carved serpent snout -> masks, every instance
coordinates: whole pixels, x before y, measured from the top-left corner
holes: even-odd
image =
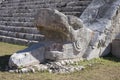
[[[60,42],[65,43],[63,42],[68,42],[72,43],[74,48],[75,48],[75,50],[79,52],[84,49],[91,39],[91,37],[89,33],[91,33],[91,31],[85,27],[82,21],[80,21],[82,20],[74,16],[67,16],[60,12],[54,9],[47,8],[49,9],[42,9],[38,12],[35,23],[37,28],[45,35],[46,39],[46,40],[51,41]],[[86,46],[81,46],[84,45]]]
[[[48,40],[63,41],[68,41],[72,42],[76,40],[77,31],[79,31],[79,29],[83,27],[83,25],[82,21],[78,18],[74,16],[67,16],[60,12],[54,9],[41,9],[37,15],[38,15],[36,18],[36,23],[35,21],[36,26],[40,31],[41,32],[45,35]]]

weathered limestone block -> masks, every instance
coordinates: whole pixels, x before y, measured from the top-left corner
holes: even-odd
[[[9,60],[9,67],[12,67],[10,68],[15,67],[17,68],[18,67],[25,67],[33,65],[39,64],[43,62],[44,62],[45,58],[44,60],[44,56],[45,48],[40,45],[42,44],[36,44],[34,45],[33,45],[30,47],[23,50],[17,52],[12,55]]]

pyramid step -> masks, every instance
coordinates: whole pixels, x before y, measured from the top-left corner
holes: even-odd
[[[25,22],[33,22],[34,20],[34,18],[28,17],[0,17],[0,21],[12,21]]]
[[[71,15],[78,16],[78,17],[83,13],[81,12],[63,12],[63,14],[67,15]]]
[[[91,0],[86,1],[86,0],[82,1],[72,1],[67,4],[67,6],[89,6],[87,5],[91,3]]]
[[[24,17],[22,16],[27,17],[33,17],[34,18],[35,17],[35,13],[29,13],[25,12],[27,13],[15,13],[11,14],[3,13],[0,14],[0,17]],[[61,12],[67,15],[75,15],[76,16],[81,14],[83,12],[77,11],[70,11],[69,9],[69,12]]]
[[[0,30],[10,31],[15,32],[19,32],[33,34],[40,34],[39,30],[35,27],[30,27],[32,28],[26,27],[22,27],[16,26],[18,27],[12,26],[10,26],[0,25]]]
[[[48,6],[48,5],[51,6],[49,5],[53,6],[58,4],[60,4],[55,2],[53,3],[49,3],[45,2],[43,3],[42,1],[42,4],[39,0],[39,2],[26,2],[18,3],[20,2],[15,3],[11,3],[2,5],[1,7],[12,7],[13,5],[13,7],[17,6],[18,7],[24,6],[28,5],[26,6],[34,5],[34,6],[38,5],[41,6],[39,5],[45,6],[43,5]],[[63,2],[62,1],[62,3],[63,3]]]
[[[11,11],[7,10],[0,10],[1,15],[2,14],[6,14],[13,15],[17,13],[19,13],[23,14],[21,13],[25,14],[23,13],[33,14],[37,13],[40,9],[44,9],[42,8],[34,9],[32,6],[31,9],[27,9],[27,10],[23,8],[17,9],[17,8]],[[87,7],[85,6],[77,6],[71,7],[73,6],[67,6],[69,7],[58,8],[54,8],[62,12],[65,11],[82,11]]]
[[[68,2],[72,0],[24,0],[18,1],[20,0],[16,1],[18,0],[13,0],[9,1],[5,1],[4,4],[11,3],[12,4],[13,2],[13,4],[22,2],[20,3],[35,3],[33,2],[42,3],[51,3],[58,2],[56,3],[64,2]],[[75,0],[73,1],[77,1],[79,0]],[[83,1],[85,0],[81,0]]]
[[[24,5],[28,5],[31,4],[29,5],[34,4],[36,5],[41,4],[46,4],[59,3],[67,3],[72,1],[70,0],[35,0],[29,1],[31,0],[23,1],[25,0],[21,1],[13,0],[11,1],[3,1],[5,2],[1,5],[5,7],[7,6],[5,5],[14,5],[12,6],[17,5],[15,6]],[[74,0],[75,2],[80,1],[80,4],[84,4],[82,3],[87,4],[87,2],[93,1],[91,0]]]
[[[29,4],[25,3],[20,4],[22,3],[18,4],[19,3],[14,4],[16,3],[12,4],[14,3],[10,4],[6,4],[5,6],[5,4],[1,6],[1,9],[10,9],[15,8],[13,9],[24,7],[28,7],[29,9],[29,7],[38,8],[43,8],[52,7],[56,7],[56,6],[61,4],[57,3],[47,3],[45,2],[44,4],[38,3],[33,3],[33,2]],[[26,8],[26,9],[27,9],[28,8]]]
[[[24,22],[12,21],[0,21],[1,26],[2,25],[9,26],[15,26],[28,27],[34,27],[34,23],[32,22]]]
[[[0,9],[0,13],[8,13],[8,14],[12,14],[12,13],[29,13],[34,11],[35,12],[38,11],[39,9],[34,9],[32,8],[32,9],[24,9],[24,8],[20,8],[19,10],[18,8],[13,9],[13,10],[12,9],[8,9],[6,8],[6,9]],[[12,10],[12,11],[11,10]]]
[[[8,31],[0,30],[0,35],[11,37],[19,38],[24,39],[30,40],[43,41],[45,39],[43,35],[37,34],[32,34],[24,33],[14,32]]]
[[[70,7],[58,8],[56,9],[59,10],[61,12],[76,12],[77,11],[81,12],[87,7],[85,6],[78,6],[74,7],[68,6]]]
[[[68,5],[72,3],[72,7],[74,5],[75,6],[80,5],[78,6],[83,5],[87,5],[92,1],[77,1],[73,0],[75,1],[64,2],[66,1],[60,2],[44,2],[38,1],[34,1],[28,2],[30,1],[24,2],[19,3],[21,2],[15,2],[7,4],[4,4],[0,7],[4,7],[17,6],[22,6],[25,5],[23,6],[28,5],[26,6],[32,5],[36,5],[34,6],[39,5],[63,5],[67,4]],[[47,0],[49,1],[51,0]]]
[[[22,45],[31,45],[32,44],[39,43],[39,41],[29,40],[17,38],[5,36],[0,35],[0,41],[10,43]]]
[[[34,17],[36,15],[33,13],[29,13],[25,12],[27,13],[11,13],[13,14],[9,13],[2,13],[1,12],[0,17]]]
[[[16,4],[15,6],[15,4],[11,4],[10,6],[10,4],[6,4],[6,6],[1,7],[1,10],[10,9],[15,9],[13,10],[21,8],[28,10],[26,9],[31,9],[35,8],[33,9],[38,8],[49,8],[47,7],[51,8],[49,7],[54,8],[60,7],[73,6],[71,7],[76,6],[86,6],[91,2],[89,1],[85,1],[87,2],[81,1],[76,1],[78,2],[72,1],[71,2],[65,3],[66,2],[56,3],[46,3],[42,4],[34,3],[36,4],[33,3],[20,5]]]

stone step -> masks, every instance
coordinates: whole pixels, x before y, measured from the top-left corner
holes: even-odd
[[[18,27],[16,26],[27,27],[34,27],[34,23],[32,22],[24,22],[12,21],[0,21],[1,26],[2,25],[9,26],[15,26]]]
[[[14,32],[8,31],[0,30],[0,35],[11,37],[13,37],[23,39],[32,40],[39,41],[43,41],[45,39],[43,35],[39,34],[30,34],[26,33]]]
[[[2,11],[0,9],[1,14],[0,15],[4,16],[5,15],[15,16],[17,15],[21,16],[20,15],[24,16],[22,15],[26,16],[30,16],[28,15],[33,16],[38,12],[38,10],[32,9],[27,10],[23,9],[17,10],[18,9],[14,10],[11,12],[7,10],[5,11],[6,10]],[[55,8],[61,12],[76,12],[77,11],[81,12],[87,7],[85,6],[79,6],[75,7],[69,7],[59,8]],[[42,9],[44,8],[39,8],[39,10]]]
[[[0,30],[10,31],[15,32],[19,32],[33,34],[41,34],[39,30],[38,31],[36,27],[30,27],[32,28],[26,27],[22,27],[16,26],[18,27],[14,26],[10,26],[0,25]]]
[[[86,0],[88,1],[84,0],[82,1],[72,1],[67,4],[67,6],[74,6],[72,7],[77,6],[88,6],[88,4],[90,4],[92,0]]]
[[[14,16],[14,17],[18,16],[16,17],[27,16],[25,17],[29,16],[27,17],[31,16],[30,17],[35,15],[37,13],[34,13],[38,11],[39,10],[35,9],[32,8],[36,6],[34,5],[33,4],[34,3],[31,3],[33,1],[30,2],[32,5],[27,6],[29,5],[27,5],[19,7],[13,7],[11,8],[16,8],[12,10],[9,10],[10,7],[6,8],[5,6],[3,10],[2,7],[0,11],[1,15],[0,16],[7,17]],[[81,1],[82,5],[83,3],[87,3],[88,4],[87,2],[90,2],[90,0],[86,1],[83,0],[79,1],[78,0],[76,4],[75,1],[71,1],[68,5],[68,7],[60,8],[55,8],[62,12],[69,15],[74,15],[74,14],[79,16],[81,14],[76,13],[77,11],[82,12],[83,12],[83,10],[87,7],[85,6],[76,6],[78,7],[74,6],[76,7],[71,7],[71,6],[80,4]],[[41,7],[49,7],[53,4],[48,4],[48,6],[45,5],[41,6],[37,5],[36,8],[40,9],[38,8]],[[27,1],[28,3],[29,3],[29,1]],[[54,4],[53,7],[55,7]],[[70,13],[71,11],[73,13]],[[68,11],[69,13],[67,13]],[[5,10],[6,9],[8,10]]]
[[[0,14],[0,17],[29,17],[34,18],[35,17],[35,13],[29,13],[25,12],[27,13],[15,13],[11,14],[3,13]],[[67,15],[72,15],[77,16],[75,15],[79,15],[83,12],[77,11],[74,12],[69,10],[69,12],[61,12]]]
[[[66,15],[73,15],[78,17],[83,13],[81,12],[62,12]]]
[[[15,3],[33,3],[31,2],[35,3],[34,2],[46,3],[44,2],[48,3],[61,2],[67,2],[71,0],[26,0],[28,1],[24,0],[20,0],[22,1],[16,0],[10,0],[12,1],[7,0],[3,3],[5,4],[12,3],[10,4]]]
[[[2,10],[7,9],[15,8],[13,9],[22,8],[23,6],[24,9],[35,8],[44,8],[51,7],[55,8],[56,7],[60,7],[73,6],[86,6],[92,1],[75,1],[77,2],[73,1],[71,1],[67,3],[63,2],[59,3],[46,3],[46,2],[43,4],[37,3],[39,2],[34,3],[32,2],[28,4],[27,3],[27,2],[23,4],[18,4],[20,3],[14,4],[16,3],[12,4],[14,3],[10,4],[10,3],[5,5],[5,3],[3,7],[2,5],[1,8]]]
[[[38,11],[39,9],[40,11],[40,8],[36,9],[30,9],[18,8],[20,9],[16,8],[12,10],[13,9],[6,9],[8,8],[0,10],[0,14],[1,13],[5,14],[4,13],[10,14],[15,13],[29,13],[33,12],[34,13]]]
[[[17,2],[13,2],[8,4],[9,3],[1,5],[1,7],[6,7],[15,6],[19,7],[20,6],[24,6],[22,5],[26,6],[27,4],[27,6],[34,5],[34,6],[39,5],[47,5],[45,6],[49,5],[56,6],[60,6],[61,4],[61,6],[65,5],[69,5],[70,7],[71,3],[73,7],[74,6],[80,5],[78,6],[83,5],[87,5],[92,1],[74,1],[64,2],[66,1],[60,2],[47,2],[35,1],[36,2],[32,1],[30,2],[29,1],[25,2],[20,2],[22,3]],[[49,1],[51,0],[47,0]]]
[[[77,12],[75,11],[81,12],[87,7],[85,6],[77,6],[75,7],[69,7],[57,8],[57,10],[59,10],[61,12]]]
[[[30,17],[1,17],[0,15],[0,21],[12,21],[25,22],[34,22],[34,18]]]
[[[46,5],[42,6],[30,6],[24,7],[26,6],[22,7],[18,7],[20,8],[14,7],[9,7],[9,10],[8,8],[2,9],[1,7],[0,12],[3,13],[17,13],[15,12],[19,13],[17,12],[22,13],[27,13],[25,12],[29,13],[32,12],[36,12],[41,9],[44,8],[50,8],[50,6],[44,6]],[[82,11],[87,7],[85,6],[68,6],[64,7],[51,7],[56,9],[60,10],[59,9],[63,11],[65,10],[69,10],[73,11],[77,9],[78,11],[78,9],[82,9]],[[11,9],[14,9],[12,11],[8,11]]]
[[[31,45],[32,44],[39,43],[39,41],[29,40],[17,38],[5,36],[0,35],[0,41],[10,43],[22,45]]]
[[[39,5],[44,6],[44,5],[47,6],[53,6],[58,4],[60,3],[54,3],[56,2],[52,3],[43,2],[45,3],[40,3],[40,1],[38,2],[33,3],[35,2],[29,2],[31,3],[26,2],[18,3],[20,2],[15,3],[11,3],[2,5],[1,7],[14,7],[18,6],[16,7],[29,6],[41,6]]]
[[[54,2],[58,3],[65,2],[67,3],[71,1],[72,0],[26,0],[28,1],[23,0],[19,1],[15,0],[11,0],[11,1],[6,0],[4,3],[5,4],[12,3],[10,4],[14,4],[17,3],[15,4],[22,3],[39,3],[43,4],[48,3],[56,3]],[[87,1],[92,1],[90,0],[73,0],[76,1],[82,1],[86,2]]]
[[[27,13],[11,13],[13,14],[9,13],[2,13],[1,12],[0,17],[34,17],[35,15],[35,13],[29,13],[25,12]]]
[[[21,5],[17,6],[19,5],[14,6],[14,5],[9,6],[1,7],[1,10],[10,9],[17,9],[22,8],[26,9],[37,8],[43,8],[54,7],[58,4],[57,3],[55,4],[45,4],[35,5],[31,4],[33,5]]]

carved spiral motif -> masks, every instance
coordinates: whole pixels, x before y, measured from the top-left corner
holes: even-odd
[[[80,40],[76,40],[78,41],[73,42],[73,45],[76,51],[80,52],[81,50],[81,44]]]

